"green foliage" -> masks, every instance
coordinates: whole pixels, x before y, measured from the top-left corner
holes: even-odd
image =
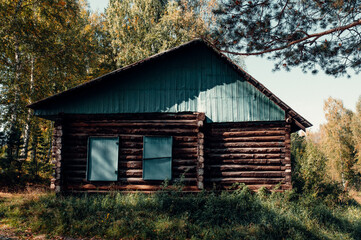
[[[246,186],[233,192],[186,194],[180,194],[176,195],[160,193],[150,195],[138,193],[132,194],[113,193],[106,195],[56,196],[52,194],[45,194],[39,197],[14,197],[0,202],[0,214],[3,218],[3,223],[9,224],[20,229],[32,229],[33,232],[44,233],[51,237],[59,236],[84,237],[93,237],[105,239],[281,239],[359,239],[361,235],[361,209],[359,205],[345,202],[329,207],[324,201],[314,198],[310,195],[292,197],[293,192],[265,194],[267,195],[252,194]]]
[[[319,150],[315,144],[310,141],[309,141],[306,146],[306,150],[301,163],[300,172],[301,175],[304,180],[304,189],[308,189],[317,188],[317,185],[325,181],[326,171],[326,162],[327,160],[323,153]]]
[[[312,198],[321,200],[328,204],[333,205],[345,198],[347,193],[343,191],[342,186],[337,182],[333,181],[329,178],[327,169],[328,159],[318,144],[309,138],[306,139],[304,136],[299,136],[297,132],[291,135],[291,155],[293,166],[292,178],[293,186],[299,194],[303,194],[312,196]]]
[[[205,24],[200,16],[194,9],[195,7],[187,1],[172,1],[150,0],[111,0],[106,12],[107,29],[112,40],[111,44],[116,55],[117,66],[124,66],[143,59],[157,53],[179,45],[205,33],[206,29]]]
[[[358,74],[361,69],[360,51],[361,37],[359,28],[361,24],[360,18],[361,12],[358,1],[354,0],[347,1],[339,0],[328,1],[264,0],[237,0],[233,1],[227,0],[222,0],[215,12],[219,21],[214,35],[215,43],[220,47],[236,54],[242,53],[246,55],[258,55],[269,54],[269,58],[276,61],[275,69],[283,68],[287,70],[293,67],[300,67],[305,71],[311,71],[316,74],[320,67],[327,74],[336,76],[347,74],[348,70],[353,69]]]
[[[292,179],[292,183],[293,187],[300,191],[303,189],[303,181],[300,169],[302,166],[302,161],[306,146],[306,141],[304,136],[300,136],[298,133],[294,133],[292,134],[291,135],[291,151]]]
[[[5,183],[8,185],[12,185],[19,181],[21,174],[22,166],[22,162],[16,160],[19,154],[19,150],[22,143],[20,135],[20,130],[14,126],[7,133],[4,137],[4,141],[5,145],[0,149],[2,149],[2,153],[0,157],[0,172],[1,170],[0,179],[0,186]]]
[[[361,95],[356,105],[356,111],[353,116],[351,125],[352,135],[353,140],[354,144],[355,152],[356,152],[357,162],[355,167],[360,170],[361,168]]]
[[[114,69],[116,64],[112,59],[112,51],[109,38],[104,25],[104,19],[96,14],[91,14],[86,10],[86,1],[59,0],[55,1],[43,0],[15,1],[5,0],[0,2],[0,63],[0,128],[7,137],[5,152],[1,157],[0,167],[4,173],[1,177],[0,184],[5,185],[17,183],[21,185],[27,181],[36,181],[40,178],[49,178],[51,173],[49,159],[51,124],[35,118],[26,106],[36,101],[72,87]]]
[[[321,126],[322,140],[322,145],[323,151],[328,158],[329,162],[329,166],[332,171],[333,176],[332,177],[337,180],[341,180],[342,184],[346,187],[346,180],[350,183],[357,183],[358,173],[360,169],[355,168],[357,165],[357,159],[355,153],[355,148],[352,127],[352,121],[354,113],[350,110],[345,108],[341,100],[330,98],[325,103],[324,109],[327,123]]]

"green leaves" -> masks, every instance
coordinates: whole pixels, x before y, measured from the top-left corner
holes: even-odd
[[[51,132],[50,122],[41,121],[32,116],[32,112],[26,108],[28,104],[72,87],[115,69],[115,65],[107,33],[104,26],[104,20],[100,15],[88,13],[85,1],[59,0],[19,0],[15,1],[3,0],[0,4],[0,62],[0,129],[4,128],[7,135],[12,136],[17,132],[16,139],[7,142],[7,148],[12,148],[12,152],[8,151],[5,157],[13,161],[21,160],[39,162],[49,161],[49,157],[39,152],[49,152],[50,144],[46,148],[38,142],[49,142],[51,137],[48,133]],[[22,172],[21,176],[25,176],[28,170],[19,168]],[[47,134],[46,138],[39,139],[38,135]],[[23,142],[15,146],[10,142]],[[32,154],[27,154],[29,149]],[[51,168],[44,170],[49,172]]]
[[[177,2],[175,1],[170,1],[165,4],[159,0],[115,0],[110,2],[109,6],[106,11],[107,30],[111,38],[111,45],[116,56],[117,66],[124,66],[181,44],[205,33],[206,26],[203,20],[200,16],[202,12],[196,12],[194,7],[190,2],[184,1]]]

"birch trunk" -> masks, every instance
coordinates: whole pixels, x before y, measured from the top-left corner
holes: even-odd
[[[24,145],[21,154],[21,158],[25,160],[26,160],[28,156],[28,152],[30,135],[31,123],[31,119],[32,113],[30,107],[27,111],[26,124],[25,122],[24,131]],[[28,101],[28,105],[32,103],[32,99],[31,96],[33,95],[34,85],[34,66],[35,60],[33,56],[31,56],[31,63],[30,80],[29,89],[30,93]]]

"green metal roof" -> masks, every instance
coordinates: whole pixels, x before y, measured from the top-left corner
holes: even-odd
[[[54,116],[60,113],[71,114],[90,114],[164,112],[171,113],[186,112],[204,112],[209,122],[273,121],[284,120],[286,113],[294,117],[299,124],[299,128],[303,129],[312,125],[280,100],[261,84],[203,40],[195,40],[188,43],[120,69],[74,88],[35,103],[29,106],[34,109],[36,115],[51,119]]]

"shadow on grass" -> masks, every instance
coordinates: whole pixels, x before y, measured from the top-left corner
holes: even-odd
[[[351,205],[334,209],[329,208],[321,202],[305,205],[300,201],[289,201],[284,195],[280,194],[263,198],[255,194],[251,194],[248,189],[231,192],[213,193],[201,193],[194,195],[184,195],[178,192],[161,192],[153,195],[112,193],[108,195],[58,196],[48,194],[36,200],[31,200],[21,205],[18,218],[22,224],[26,224],[35,231],[51,235],[65,235],[75,237],[95,237],[111,239],[253,239],[361,239],[360,206]],[[6,217],[12,217],[8,213]],[[355,214],[356,218],[350,215]]]

